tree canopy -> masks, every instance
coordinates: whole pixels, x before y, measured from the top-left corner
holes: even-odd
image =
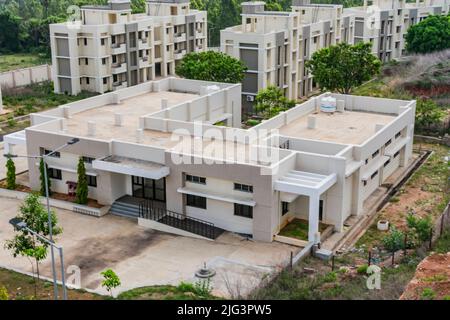
[[[176,74],[185,78],[199,80],[232,83],[237,83],[242,82],[246,68],[241,61],[221,52],[209,51],[204,52],[195,52],[187,54],[176,68]]]
[[[450,15],[446,16],[434,15],[436,16],[430,16],[417,24],[410,27],[407,32],[406,37],[406,49],[412,53],[427,53],[450,48]]]
[[[265,89],[259,91],[256,97],[256,111],[262,114],[264,118],[268,119],[274,116],[283,111],[285,111],[295,106],[296,102],[294,100],[290,100],[285,97],[282,90],[279,88],[274,86],[270,86]]]
[[[315,52],[312,56],[312,59],[306,62],[306,65],[313,75],[315,80],[323,90],[336,91],[340,93],[347,94],[356,86],[360,85],[364,82],[370,80],[372,77],[380,72],[381,65],[381,61],[371,53],[372,43],[360,43],[355,45],[351,45],[344,43],[339,43],[338,45],[327,47]]]

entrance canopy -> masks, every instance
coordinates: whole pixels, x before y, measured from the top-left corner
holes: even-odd
[[[110,172],[123,174],[157,180],[167,177],[170,173],[170,168],[166,166],[153,162],[136,159],[117,156],[110,156],[103,159],[100,159],[93,161],[92,165],[94,169]]]
[[[275,182],[275,190],[285,193],[293,195],[305,195],[310,196],[324,193],[326,191],[336,183],[337,177],[335,173],[328,175],[324,175],[300,171],[292,170],[286,174]]]

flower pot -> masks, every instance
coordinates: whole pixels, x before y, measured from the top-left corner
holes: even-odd
[[[385,220],[380,220],[379,222],[378,220],[377,226],[378,230],[383,231],[385,231],[389,230],[389,221]]]

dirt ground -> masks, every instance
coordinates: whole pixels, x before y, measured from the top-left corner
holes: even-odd
[[[446,254],[434,254],[427,257],[418,265],[415,276],[406,288],[406,290],[400,298],[402,300],[415,300],[426,299],[427,297],[423,292],[431,292],[431,296],[434,296],[433,299],[439,299],[450,298],[450,252]]]

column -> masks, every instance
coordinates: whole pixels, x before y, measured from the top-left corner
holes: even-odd
[[[311,195],[309,198],[309,224],[308,241],[313,243],[316,244],[320,242],[319,223],[319,209],[320,195],[316,194],[318,195]]]
[[[3,111],[2,96],[1,84],[0,86],[0,115]]]

